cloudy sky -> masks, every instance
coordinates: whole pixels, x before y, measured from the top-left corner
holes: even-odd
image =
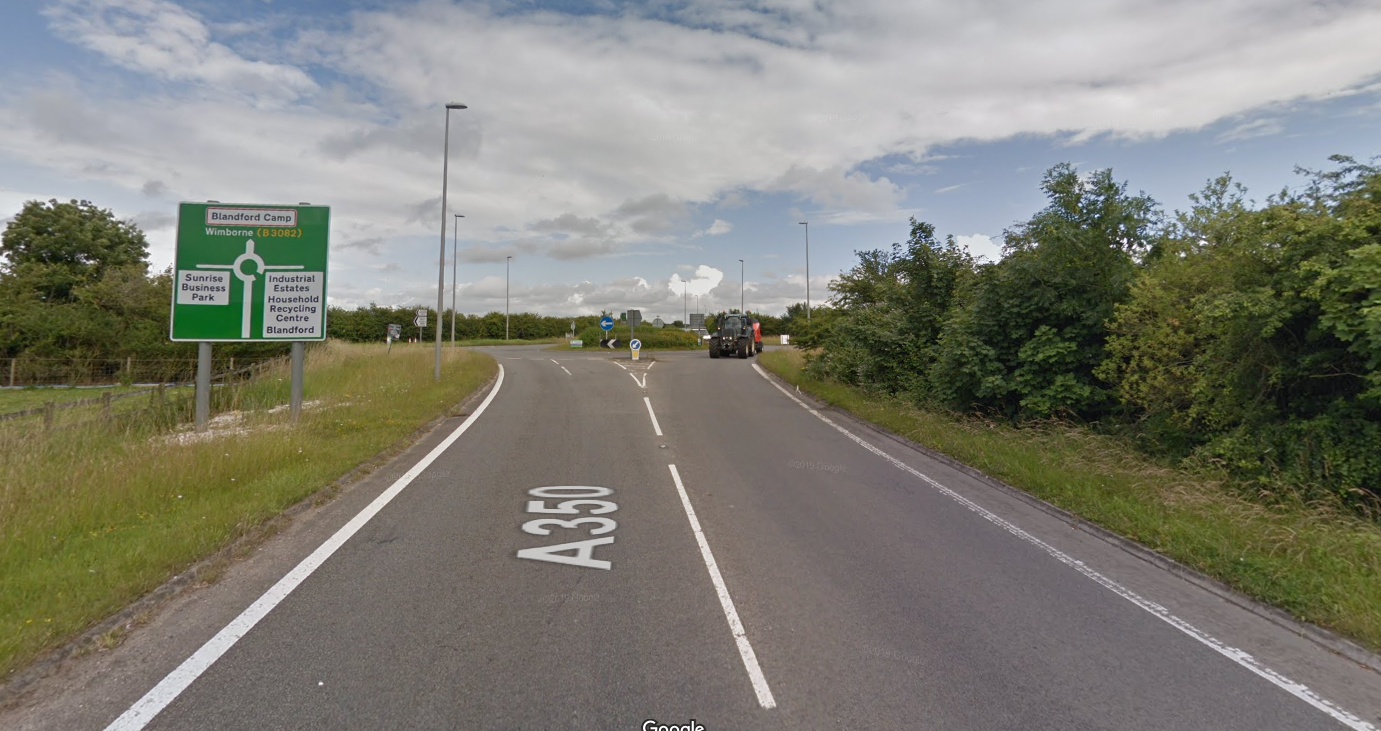
[[[809,221],[812,300],[860,251],[905,240],[912,215],[993,259],[1003,230],[1041,208],[1040,175],[1056,162],[1104,168],[1175,210],[1208,179],[1229,170],[1259,198],[1299,181],[1294,166],[1321,167],[1333,152],[1368,158],[1381,152],[1381,3],[1340,0],[735,0],[411,2],[356,0],[5,0],[0,6],[0,219],[13,215],[26,199],[85,198],[138,222],[149,233],[155,267],[171,264],[176,204],[183,199],[332,205],[331,299],[336,305],[435,303],[445,102],[470,105],[451,114],[449,211],[459,213],[459,309],[473,313],[504,308],[505,258],[510,255],[513,309],[568,314],[641,307],[647,317],[681,318],[684,290],[707,311],[738,304],[741,280],[750,308],[776,313],[805,295],[805,220]],[[452,220],[445,227],[449,284]]]

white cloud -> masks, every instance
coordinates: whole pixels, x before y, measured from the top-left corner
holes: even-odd
[[[1218,142],[1238,141],[1275,135],[1285,131],[1283,124],[1278,119],[1258,119],[1236,125],[1231,129],[1221,134],[1217,138]]]
[[[302,70],[293,66],[249,60],[210,38],[210,29],[194,15],[175,3],[162,0],[61,0],[45,11],[56,31],[70,41],[101,54],[111,61],[130,70],[147,74],[159,80],[201,83],[219,95],[236,94],[255,99],[291,100],[316,90],[317,84]]]
[[[956,242],[974,256],[988,262],[996,262],[1002,260],[1002,247],[1000,243],[995,241],[989,236],[982,234],[975,234],[955,237]]]
[[[581,17],[542,10],[497,13],[481,4],[395,3],[310,25],[261,46],[246,45],[253,17],[220,28],[193,10],[168,0],[60,0],[46,12],[56,34],[134,76],[128,84],[106,85],[114,74],[69,77],[58,71],[21,80],[8,76],[0,93],[0,187],[50,187],[49,179],[127,189],[138,212],[157,198],[330,202],[334,225],[392,243],[436,232],[443,102],[454,98],[472,108],[450,114],[450,209],[466,214],[470,261],[490,261],[521,236],[531,250],[562,260],[619,256],[689,240],[691,214],[700,206],[742,206],[755,193],[784,193],[811,207],[810,221],[903,221],[906,190],[887,176],[926,173],[931,145],[1074,132],[1074,140],[1102,133],[1147,138],[1243,117],[1268,105],[1351,94],[1381,74],[1381,6],[1296,0],[1222,0],[1214,3],[1108,0],[1094,7],[1069,2],[706,2]],[[1271,120],[1247,121],[1226,135],[1269,134]],[[156,251],[169,252],[171,231],[151,232]],[[42,170],[39,186],[5,171]],[[884,158],[900,161],[873,174],[863,162]],[[681,26],[638,14],[667,11]],[[373,282],[332,281],[372,292]]]
[[[683,281],[685,290],[691,296],[705,296],[715,289],[724,279],[724,271],[702,264],[695,268],[693,274],[687,278],[682,277],[679,272],[671,275],[668,281],[668,288],[674,295],[681,295],[683,291]]]
[[[847,210],[868,213],[883,213],[894,211],[904,194],[901,188],[884,177],[875,180],[858,171],[848,172],[841,165],[822,170],[794,165],[764,187],[769,191],[789,191],[808,199],[818,207],[828,210]]]
[[[719,219],[715,219],[711,226],[702,231],[696,232],[693,237],[722,235],[733,230],[733,223]]]

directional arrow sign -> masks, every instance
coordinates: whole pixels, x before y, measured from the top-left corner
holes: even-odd
[[[614,326],[614,321],[612,317],[608,316],[605,316],[601,318],[599,325],[602,329],[606,331],[610,331]]]
[[[427,315],[423,314],[415,317],[413,322],[416,327],[424,328],[427,327]]]
[[[640,350],[641,346],[641,340],[635,338],[630,341],[629,345],[632,350]]]
[[[197,203],[182,203],[179,208],[170,340],[207,342],[324,340],[326,336],[326,280],[329,243],[329,210],[327,206]]]

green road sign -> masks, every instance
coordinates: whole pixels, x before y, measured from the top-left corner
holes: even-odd
[[[293,341],[324,340],[326,335],[326,282],[329,234],[329,206],[198,203],[182,203],[179,208],[170,337],[174,341],[230,342],[241,341]]]

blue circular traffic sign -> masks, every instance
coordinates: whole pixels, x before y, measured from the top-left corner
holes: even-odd
[[[641,346],[641,341],[635,338],[630,341],[630,348],[633,350],[640,350]]]
[[[600,321],[600,326],[602,330],[609,331],[614,327],[614,322],[613,318],[609,316],[604,316]]]

